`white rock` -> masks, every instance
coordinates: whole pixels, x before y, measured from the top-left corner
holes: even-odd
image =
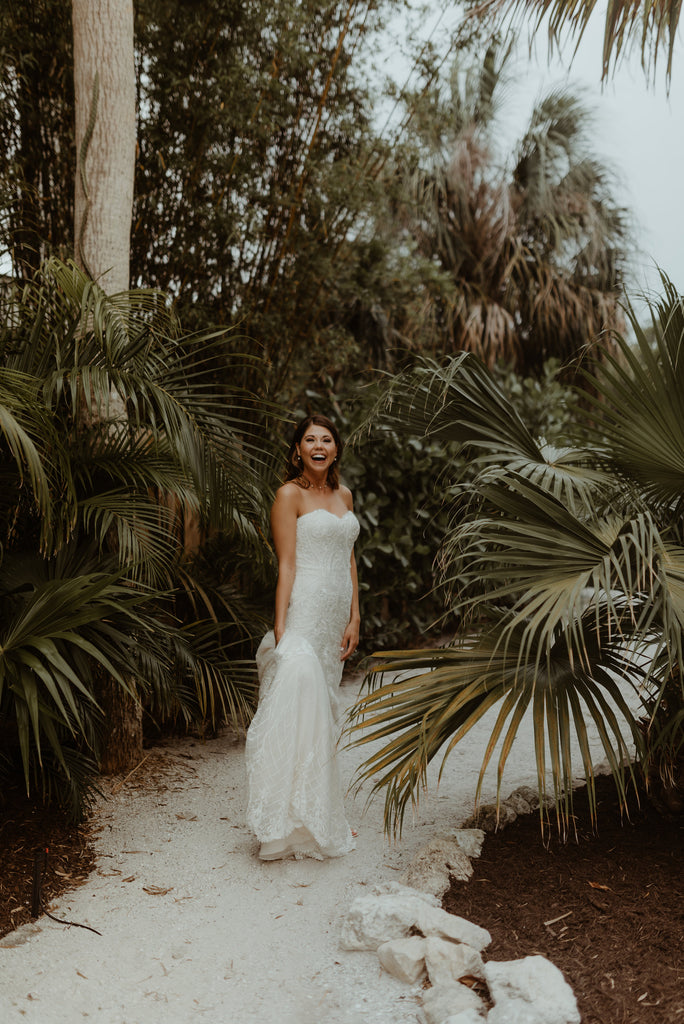
[[[485,833],[482,829],[474,828],[468,829],[462,828],[454,831],[452,837],[456,840],[463,851],[468,857],[472,859],[480,856],[485,837]]]
[[[400,894],[381,894],[374,896],[357,897],[342,920],[340,942],[343,948],[349,950],[376,950],[384,942],[408,936],[410,932],[417,932],[424,936],[435,935],[467,944],[480,951],[491,942],[491,935],[484,929],[428,903],[418,895]]]
[[[480,952],[491,943],[491,935],[487,930],[468,921],[461,917],[427,906],[423,906],[415,923],[415,927],[426,937],[433,935],[446,939],[467,944]]]
[[[482,1013],[478,1009],[471,1008],[450,1016],[442,1024],[481,1024],[485,1018],[483,1009]]]
[[[484,966],[482,958],[477,950],[464,943],[454,943],[435,936],[430,936],[425,940],[424,960],[430,982],[434,986],[459,982],[462,977],[469,975],[484,979]]]
[[[506,800],[513,801],[514,810],[516,802],[521,802],[528,805],[529,811],[522,810],[518,813],[528,813],[537,809],[540,804],[540,798],[538,789],[530,786],[522,786],[514,790]]]
[[[427,940],[419,936],[409,936],[409,937],[397,939],[381,944],[377,949],[378,958],[383,968],[390,974],[401,981],[411,984],[424,976],[426,968],[425,961],[425,949]]]
[[[429,906],[418,894],[384,894],[356,897],[342,920],[340,941],[343,948],[350,950],[376,950],[382,943],[407,936],[415,924],[423,908],[437,912],[437,908]]]
[[[403,895],[416,896],[429,905],[434,907],[441,908],[442,904],[439,898],[427,892],[419,890],[396,881],[389,881],[384,883],[380,883],[373,885],[370,891],[372,895],[396,894]]]
[[[421,891],[441,896],[449,889],[452,878],[466,882],[473,874],[472,864],[456,839],[443,837],[434,839],[420,849],[405,872],[401,875],[401,881],[407,885]]]
[[[454,983],[447,985],[440,985],[428,989],[423,996],[423,1011],[427,1024],[444,1024],[451,1017],[457,1016],[464,1011],[470,1010],[485,1013],[485,1004],[475,992],[466,986],[458,983]]]
[[[514,792],[504,801],[505,805],[513,810],[518,815],[528,815],[532,813],[533,807],[527,799],[517,792]]]
[[[485,966],[485,977],[494,1005],[488,1015],[488,1024],[579,1024],[580,1016],[574,994],[558,968],[543,956],[533,955],[520,960],[501,962],[490,961]]]

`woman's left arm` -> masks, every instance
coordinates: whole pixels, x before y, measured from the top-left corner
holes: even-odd
[[[358,580],[356,563],[353,551],[350,563],[350,569],[353,588],[353,592],[350,613],[350,618],[344,633],[342,641],[341,660],[345,662],[354,652],[358,646],[360,629],[360,616],[358,590]]]
[[[349,620],[342,639],[341,660],[346,661],[358,646],[360,629],[360,616],[357,567],[353,549],[350,560],[350,571],[353,589]],[[353,511],[352,493],[345,488],[344,499],[349,510]]]

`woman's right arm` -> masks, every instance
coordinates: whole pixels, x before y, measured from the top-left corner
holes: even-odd
[[[295,576],[296,552],[296,529],[298,510],[298,495],[292,487],[285,485],[278,490],[271,512],[271,527],[278,564],[278,577],[276,590],[274,631],[276,644],[281,640],[285,627],[286,615]]]

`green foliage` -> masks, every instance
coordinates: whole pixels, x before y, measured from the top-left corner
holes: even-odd
[[[498,364],[491,368],[492,377],[516,410],[532,436],[550,443],[563,443],[572,431],[577,414],[579,399],[577,390],[563,380],[565,372],[558,358],[545,361],[540,375],[521,376],[510,366]]]
[[[93,550],[88,557],[72,543],[51,560],[24,553],[6,553],[0,572],[0,605],[3,623],[0,645],[0,722],[4,753],[11,764],[21,763],[28,787],[32,781],[45,796],[54,794],[76,814],[89,793],[88,774],[95,771],[99,710],[92,682],[94,667],[99,666],[127,689],[126,677],[134,671],[143,684],[147,681],[139,669],[142,661],[154,654],[158,660],[165,628],[144,607],[149,598],[131,588],[111,564],[108,572]],[[71,764],[78,766],[78,776],[72,777]]]
[[[360,427],[367,417],[374,393],[372,389],[354,388],[346,394],[308,392],[307,412],[330,410],[346,444],[341,467],[341,479],[352,490],[355,511],[360,523],[360,533],[354,549],[358,568],[361,620],[361,648],[367,651],[377,644],[389,644],[409,638],[423,644],[429,636],[439,636],[444,601],[436,589],[435,552],[445,531],[450,516],[450,493],[441,486],[445,472],[454,470],[454,447],[415,437],[406,438],[390,424],[382,424],[371,434]],[[297,417],[306,413],[299,409]]]
[[[175,296],[184,321],[194,326],[197,308],[220,324],[238,322],[268,363],[270,393],[293,399],[324,365],[329,373],[347,366],[355,343],[340,307],[354,303],[353,283],[366,247],[360,237],[369,235],[376,189],[371,162],[378,157],[376,139],[370,123],[370,103],[362,72],[366,37],[371,37],[383,4],[343,0],[242,4],[211,0],[199,11],[181,0],[145,0],[136,7],[136,25],[141,113],[132,252],[133,279],[165,288]]]
[[[135,6],[138,136],[131,260],[132,282],[168,292],[183,322],[190,330],[237,323],[267,367],[265,377],[245,362],[231,368],[251,388],[262,386],[292,408],[308,387],[320,388],[328,378],[343,393],[350,378],[401,369],[421,354],[445,354],[469,347],[493,364],[500,358],[538,373],[548,357],[570,355],[616,319],[627,227],[612,198],[610,175],[594,156],[587,115],[572,97],[555,94],[539,103],[511,161],[496,149],[507,58],[500,48],[486,48],[472,21],[451,44],[458,57],[447,76],[445,58],[426,45],[415,58],[415,90],[393,88],[398,110],[386,129],[378,129],[370,66],[378,28],[400,0],[258,2],[253,4],[207,0],[203,7],[178,1],[143,0]],[[6,197],[0,228],[17,277],[38,266],[43,253],[71,251],[73,227],[71,116],[71,34],[68,5],[42,0],[2,9],[4,87],[0,91],[0,196]]]
[[[263,474],[270,458],[261,429],[247,426],[265,406],[239,387],[216,383],[217,367],[228,380],[231,366],[240,362],[226,352],[221,331],[185,336],[159,294],[143,290],[110,297],[73,266],[51,261],[22,289],[7,297],[0,328],[0,540],[0,604],[3,624],[0,645],[0,730],[11,761],[22,765],[27,786],[39,779],[45,793],[59,793],[75,808],[84,794],[84,773],[96,763],[101,723],[96,681],[99,668],[140,699],[159,721],[175,719],[213,724],[227,716],[239,725],[249,717],[255,700],[254,671],[245,668],[251,638],[263,621],[249,595],[265,572],[260,539],[264,530]],[[222,564],[212,566],[214,589],[201,565],[184,557],[190,522],[200,531],[220,531],[225,546]],[[250,558],[250,583],[243,566]]]
[[[378,190],[377,179],[387,148],[374,133],[365,70],[373,33],[397,0],[354,2],[348,0],[239,3],[209,0],[201,8],[178,0],[141,0],[134,11],[138,102],[138,140],[131,256],[131,282],[160,289],[173,296],[182,320],[192,330],[238,322],[268,365],[270,392],[295,396],[323,364],[330,372],[356,354],[354,327],[358,296],[351,290],[363,274]],[[29,6],[6,4],[0,17],[2,85],[0,92],[0,180],[9,185],[2,237],[17,277],[36,269],[45,254],[73,251],[72,44],[69,4],[39,0]],[[243,366],[242,375],[252,383],[257,379]]]
[[[566,436],[564,448],[538,444],[478,360],[464,354],[442,368],[430,364],[393,381],[369,418],[428,439],[456,440],[473,463],[460,508],[444,538],[440,562],[451,614],[459,618],[455,643],[431,652],[398,651],[380,654],[368,682],[382,684],[357,704],[355,730],[365,730],[359,742],[386,741],[360,768],[360,776],[386,791],[386,828],[400,829],[407,803],[417,801],[429,761],[441,751],[444,758],[486,711],[499,707],[481,770],[498,749],[498,782],[527,708],[532,717],[539,790],[546,791],[548,769],[563,821],[571,822],[573,770],[571,740],[574,731],[590,792],[594,776],[584,720],[593,720],[623,800],[626,794],[625,739],[630,736],[649,786],[657,775],[671,787],[680,778],[683,743],[681,670],[684,623],[684,547],[681,522],[682,467],[684,460],[682,353],[684,346],[684,303],[666,278],[663,300],[653,307],[653,344],[632,317],[638,352],[622,337],[616,338],[619,359],[607,353],[591,374],[576,413],[583,448]],[[645,725],[626,695],[636,686],[642,701]],[[384,672],[405,672],[401,683],[381,683]]]
[[[436,556],[454,515],[455,503],[471,473],[469,460],[459,455],[459,439],[455,436],[445,441],[406,435],[401,426],[407,410],[400,408],[395,421],[370,411],[375,393],[373,389],[351,391],[349,396],[309,392],[310,409],[334,408],[338,427],[350,440],[344,456],[343,479],[352,490],[361,529],[356,546],[364,649],[390,645],[411,638],[420,645],[437,640],[443,631],[453,629],[453,622],[445,618],[445,585]],[[532,435],[554,442],[573,419],[577,398],[573,389],[557,380],[562,370],[556,360],[547,363],[543,379],[521,378],[511,369],[498,368],[494,377],[508,396]],[[373,430],[362,429],[363,421],[373,422]],[[448,592],[453,588],[453,581],[448,581]]]
[[[392,429],[378,431],[377,436],[360,445],[358,452],[345,456],[344,476],[355,496],[355,508],[362,529],[356,546],[358,567],[363,643],[367,651],[372,645],[393,643],[411,638],[420,643],[437,632],[442,612],[442,600],[435,590],[434,552],[445,529],[448,518],[448,505],[439,482],[450,460],[443,446],[415,438],[405,441]]]

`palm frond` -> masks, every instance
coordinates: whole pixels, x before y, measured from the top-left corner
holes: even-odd
[[[239,658],[240,643],[224,643],[221,624],[206,620],[203,622],[191,623],[182,630],[180,635],[185,647],[185,659],[180,663],[192,682],[201,718],[209,721],[213,729],[220,721],[229,722],[237,729],[245,729],[254,714],[257,702],[258,684],[254,659]]]
[[[659,303],[651,304],[652,330],[649,337],[631,312],[630,318],[636,339],[636,350],[620,335],[616,339],[620,357],[610,358],[588,378],[591,389],[601,397],[593,400],[597,423],[592,435],[593,443],[620,476],[637,484],[646,500],[657,506],[673,509],[675,517],[681,514],[684,491],[684,304],[671,281],[663,274],[664,297]]]
[[[539,447],[528,431],[518,414],[480,361],[470,353],[462,352],[442,367],[433,361],[426,360],[414,370],[396,376],[381,387],[379,396],[363,424],[355,434],[355,439],[372,430],[374,424],[380,420],[395,429],[400,436],[414,434],[445,442],[452,442],[479,454],[485,462],[493,449],[504,458],[518,459],[522,457],[537,462],[543,461]]]
[[[132,497],[128,492],[112,491],[91,496],[80,502],[80,516],[84,529],[99,541],[103,551],[116,550],[122,573],[132,580],[139,580],[144,586],[162,587],[171,565],[178,556],[181,541],[177,510],[161,501],[146,496]]]
[[[55,451],[58,447],[55,443],[54,428],[46,411],[39,400],[39,389],[37,381],[29,375],[3,367],[0,371],[0,435],[9,454],[13,460],[19,488],[27,477],[36,510],[43,523],[43,543],[48,541],[52,519],[52,495],[61,489],[64,479],[64,466],[60,463],[55,464]]]
[[[566,631],[557,629],[554,641],[542,654],[530,651],[520,627],[510,632],[505,651],[496,632],[490,632],[453,647],[425,652],[398,651],[377,656],[379,664],[370,671],[370,682],[388,675],[392,678],[358,701],[351,711],[349,733],[354,745],[385,742],[361,764],[354,783],[373,782],[372,793],[385,790],[385,830],[400,835],[407,805],[416,805],[426,784],[428,764],[442,751],[441,771],[451,751],[478,722],[500,705],[485,748],[476,795],[477,799],[498,744],[497,792],[501,785],[506,762],[525,717],[531,717],[539,793],[547,792],[549,773],[563,828],[567,828],[572,805],[573,731],[577,738],[580,758],[590,789],[594,775],[586,721],[591,720],[613,771],[621,797],[625,798],[624,767],[631,755],[624,731],[634,744],[641,745],[641,733],[615,673],[634,684],[642,675],[641,667],[604,636],[596,639],[584,666],[569,657]]]
[[[665,50],[667,60],[666,71],[668,83],[672,72],[672,63],[682,5],[669,3],[664,0],[651,0],[638,4],[617,0],[613,0],[605,9],[602,67],[602,78],[608,77],[612,66],[626,53],[632,44],[639,45],[643,67],[654,73],[658,59]],[[579,0],[570,4],[565,0],[484,0],[471,9],[471,16],[492,18],[497,25],[504,19],[524,20],[533,35],[537,34],[544,24],[550,42],[558,43],[567,33],[579,43],[596,9],[595,0]]]
[[[6,623],[0,634],[0,705],[5,715],[9,700],[13,707],[17,738],[28,786],[33,756],[42,765],[43,747],[46,741],[65,772],[67,767],[62,755],[60,735],[66,734],[91,745],[93,739],[91,719],[98,712],[91,681],[92,667],[98,664],[125,689],[125,676],[135,676],[137,649],[151,629],[138,609],[145,598],[111,576],[98,572],[45,578],[45,570],[38,566],[32,578],[19,587],[15,572],[17,565],[7,558],[2,569],[3,590],[0,597]]]

